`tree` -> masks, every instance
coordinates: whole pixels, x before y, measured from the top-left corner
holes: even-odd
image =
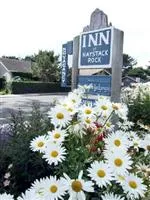
[[[123,76],[127,76],[129,71],[133,68],[133,66],[137,64],[137,62],[134,58],[127,54],[123,54],[123,74],[122,72]]]
[[[127,54],[123,54],[123,68],[132,68],[133,66],[137,64],[137,62],[134,58]]]
[[[59,57],[58,55],[54,55],[54,51],[44,51],[40,50],[38,53],[33,56],[31,56],[31,60],[34,61],[32,65],[32,71],[34,76],[39,77],[41,81],[48,82],[56,82],[60,81],[60,65]],[[29,60],[29,55],[28,58]]]
[[[139,77],[145,80],[147,79],[147,71],[141,67],[137,67],[139,68],[130,69],[128,73],[129,76],[138,77]]]

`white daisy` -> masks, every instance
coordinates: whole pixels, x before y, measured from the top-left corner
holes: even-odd
[[[111,131],[113,131],[115,126],[109,121],[108,120],[105,124],[105,126],[104,126],[106,130]]]
[[[109,164],[107,164],[102,161],[98,162],[99,161],[95,161],[95,162],[91,164],[91,168],[88,169],[89,175],[93,181],[95,181],[98,186],[101,187],[105,186],[106,188],[107,184],[111,184],[110,181],[113,180],[112,176],[112,172],[109,166],[107,165]]]
[[[114,177],[115,181],[121,185],[122,185],[125,180],[127,174],[124,175],[114,174]]]
[[[117,131],[114,133],[109,134],[107,138],[104,139],[106,149],[107,149],[118,150],[116,149],[123,151],[123,150],[125,151],[128,149],[129,145],[129,141],[127,137],[125,132],[121,131]]]
[[[83,124],[86,128],[91,127],[96,120],[96,117],[94,115],[92,116],[86,117],[88,116],[83,116],[81,120]]]
[[[51,175],[50,178],[46,178],[43,184],[44,190],[43,200],[54,200],[63,199],[64,194],[65,195],[68,188],[68,184],[66,180],[63,178],[57,179],[56,176],[52,177]]]
[[[121,109],[121,103],[116,103],[112,102],[112,109],[116,111],[119,111],[117,110]]]
[[[92,84],[87,84],[89,85],[85,84],[83,85],[78,85],[78,90],[77,88],[75,92],[75,89],[74,92],[80,93],[81,95],[85,95],[84,94],[89,92],[89,90],[93,88]]]
[[[141,173],[146,174],[147,170],[149,170],[150,169],[150,165],[147,165],[143,163],[140,163],[136,165],[136,167],[138,171],[139,172],[143,172]]]
[[[116,114],[122,119],[126,121],[127,121],[127,119],[128,109],[126,104],[114,103],[112,103],[112,107]]]
[[[48,164],[52,165],[50,164],[58,165],[58,163],[63,161],[65,158],[66,152],[65,148],[58,144],[55,144],[51,143],[45,150],[45,155],[44,153],[43,158],[45,158],[48,163]]]
[[[80,107],[79,112],[79,116],[78,114],[79,118],[86,117],[90,117],[94,116],[95,113],[93,107],[89,105],[82,105],[84,106]]]
[[[99,117],[100,116],[106,118],[111,114],[112,110],[112,108],[110,100],[107,98],[100,98],[100,96],[96,102],[96,105],[94,109],[95,109],[95,111]]]
[[[128,139],[132,140],[136,135],[136,132],[132,131],[128,131],[127,133]],[[121,128],[121,127],[120,126],[120,128]]]
[[[125,198],[115,194],[111,193],[107,193],[104,195],[102,195],[102,200],[124,200]]]
[[[67,127],[69,128],[67,128],[70,133],[70,134],[74,134],[78,136],[83,137],[83,135],[87,134],[86,133],[84,129],[85,128],[83,123],[78,121],[76,122],[75,122],[71,125]]]
[[[37,200],[40,199],[42,200],[44,196],[45,190],[44,186],[45,178],[42,178],[38,180],[35,180],[30,189],[31,194],[33,194]]]
[[[69,93],[68,97],[68,101],[69,101],[76,106],[78,106],[81,102],[81,98],[80,94],[79,94],[76,92],[73,92]]]
[[[141,141],[140,147],[144,149],[145,149],[145,153],[144,154],[145,156],[149,154],[150,152],[150,135],[146,135],[144,139],[144,140]]]
[[[46,147],[47,140],[45,136],[39,136],[35,138],[31,141],[30,146],[31,150],[35,152],[36,151],[40,151],[42,154],[45,150],[45,146]]]
[[[67,135],[68,135],[65,130],[59,129],[56,128],[56,129],[52,131],[48,131],[48,137],[47,137],[50,142],[62,143]]]
[[[70,197],[69,200],[85,200],[86,198],[84,191],[87,192],[94,192],[93,185],[94,184],[90,181],[84,181],[82,178],[83,172],[82,170],[79,174],[78,178],[76,179],[70,179],[70,177],[66,174],[64,172],[64,177],[65,177],[68,183],[69,187],[68,189]]]
[[[138,151],[141,146],[141,139],[139,137],[139,135],[138,137],[135,133],[134,136],[133,134],[131,138],[130,136],[130,146],[137,150]]]
[[[74,115],[77,111],[77,109],[74,104],[73,104],[69,102],[68,104],[67,102],[67,105],[65,107],[70,114],[70,115]]]
[[[118,122],[117,124],[119,128],[120,129],[124,131],[128,131],[129,129],[133,129],[132,128],[134,124],[134,123],[127,120],[123,120],[123,122]]]
[[[0,200],[14,200],[14,197],[12,195],[5,193],[1,194],[0,195]]]
[[[126,179],[122,185],[122,187],[125,193],[127,193],[127,196],[131,199],[139,199],[140,197],[144,197],[144,193],[146,192],[147,188],[142,182],[143,182],[141,178],[137,177],[136,175],[130,174],[130,175],[126,177]]]
[[[48,115],[51,119],[51,123],[56,127],[65,127],[69,122],[70,120],[71,122],[71,116],[67,110],[63,107],[59,105],[60,106],[55,106],[55,107],[50,109],[52,110],[48,112]]]
[[[26,192],[21,194],[21,196],[16,199],[18,200],[37,200],[37,198],[35,194],[35,191],[33,190],[27,190]]]
[[[129,172],[126,170],[131,169],[131,165],[132,163],[131,158],[128,154],[121,151],[117,151],[119,150],[115,151],[112,154],[111,151],[108,155],[108,150],[106,155],[105,155],[108,160],[108,163],[110,167],[115,174],[124,175]]]

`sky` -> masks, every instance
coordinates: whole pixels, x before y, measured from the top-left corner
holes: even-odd
[[[150,25],[149,21],[150,17],[150,0],[0,0],[0,56],[6,55],[7,56],[11,56],[24,57],[28,55],[32,55],[40,50],[54,50],[55,53],[61,55],[62,44],[73,39],[76,36],[82,32],[84,26],[88,25],[90,22],[90,14],[97,8],[103,10],[108,16],[109,22],[112,22],[113,26],[124,31],[124,53],[126,53],[137,59],[139,65],[147,64],[150,59]]]

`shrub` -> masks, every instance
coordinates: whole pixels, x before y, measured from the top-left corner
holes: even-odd
[[[126,103],[127,103],[129,111],[128,115],[129,119],[130,120],[134,122],[136,124],[141,124],[145,125],[150,126],[150,90],[150,83],[146,83],[144,84],[137,84],[135,87],[131,88],[126,88],[124,91],[124,98],[123,98]]]
[[[43,82],[27,81],[22,81],[16,82],[18,81],[13,81],[11,84],[11,90],[13,94],[30,93],[45,93],[62,92],[66,92],[70,91],[70,88],[62,88],[60,85],[60,83],[55,83],[51,82],[53,83],[47,82],[48,83]]]
[[[6,82],[6,81],[5,77],[3,77],[1,78],[0,76],[0,90],[5,88]]]
[[[46,200],[50,199],[79,200],[92,200],[97,199],[101,200],[116,199],[120,200],[135,199],[140,200],[144,197],[148,197],[150,193],[149,164],[150,160],[149,147],[150,136],[147,134],[145,137],[136,135],[133,131],[129,131],[130,127],[130,123],[127,118],[127,107],[123,104],[112,103],[108,98],[98,97],[93,106],[87,102],[83,103],[82,99],[84,96],[83,91],[78,89],[71,93],[48,112],[52,124],[51,131],[47,132],[44,137],[37,137],[32,140],[30,146],[35,153],[38,152],[46,160],[47,164],[53,168],[57,176],[50,176],[37,179],[25,194],[26,198],[17,198],[20,199],[37,199]],[[21,162],[19,167],[17,163],[26,158],[29,150],[21,151],[27,139],[23,137],[20,138],[19,143],[23,142],[19,146],[21,153],[18,151],[18,155],[14,161],[19,169],[23,166]],[[41,132],[42,128],[37,126],[42,122],[38,120],[38,124],[32,124],[33,128],[32,132]],[[118,116],[117,130],[114,130],[114,125],[111,120],[115,117]],[[17,136],[20,132],[25,132],[23,124],[19,123]],[[26,172],[27,167],[24,164],[21,174]],[[11,155],[13,157],[15,151],[14,149]],[[34,163],[36,168],[38,163]],[[21,178],[26,178],[27,174]],[[0,195],[2,198],[5,194]],[[22,183],[23,179],[18,183]],[[43,136],[45,131],[42,131]]]
[[[51,126],[48,119],[44,117],[40,110],[40,106],[34,102],[32,112],[30,116],[26,117],[21,110],[17,113],[11,113],[11,122],[10,124],[13,136],[10,138],[8,143],[0,149],[0,192],[9,192],[17,196],[26,189],[31,186],[31,184],[37,177],[39,178],[44,177],[48,175],[53,174],[52,169],[41,157],[39,153],[33,153],[29,148],[31,140],[36,136],[44,134],[51,129]],[[10,183],[8,186],[4,187],[4,180],[5,182],[4,174],[10,172],[11,175],[9,179]],[[12,169],[8,169],[9,164],[13,164],[11,168]]]

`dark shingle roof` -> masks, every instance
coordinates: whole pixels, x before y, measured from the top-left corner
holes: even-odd
[[[20,60],[5,58],[0,58],[0,62],[4,63],[3,64],[7,69],[8,70],[12,72],[20,72],[27,73],[31,73],[31,62],[29,61]]]

